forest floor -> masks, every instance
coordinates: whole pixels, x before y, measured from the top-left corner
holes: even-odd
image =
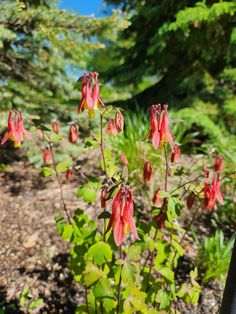
[[[68,244],[57,235],[54,217],[59,214],[60,202],[58,185],[52,177],[46,178],[39,177],[39,169],[35,169],[24,161],[12,162],[9,171],[0,172],[0,262],[0,314],[1,307],[5,306],[5,312],[10,314],[19,313],[64,313],[73,314],[76,307],[84,298],[83,291],[78,284],[74,283],[72,275],[66,266],[69,259],[68,253]],[[214,283],[202,289],[199,305],[195,308],[180,306],[181,314],[189,313],[193,314],[218,313],[223,291],[221,284]],[[72,194],[78,186],[77,178],[72,182],[66,182],[62,173],[63,187],[65,200],[69,209],[81,208],[85,209],[83,203]],[[35,310],[29,310],[29,304],[39,298],[43,298],[43,304]],[[20,297],[24,288],[29,288],[29,294],[24,304],[20,306]]]

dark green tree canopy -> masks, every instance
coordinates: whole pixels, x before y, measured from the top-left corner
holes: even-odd
[[[116,5],[130,13],[130,25],[122,34],[122,40],[128,40],[130,44],[116,51],[124,62],[111,68],[108,72],[108,77],[118,84],[127,84],[136,85],[142,81],[145,77],[156,76],[157,83],[136,97],[139,103],[145,98],[151,102],[156,100],[165,101],[186,104],[192,103],[195,95],[205,101],[219,102],[228,98],[228,93],[233,94],[235,90],[236,71],[235,67],[236,59],[236,1],[188,1],[184,0],[178,1],[166,0],[160,1],[150,0],[136,1],[128,0],[124,1],[114,0],[106,0],[108,4]]]

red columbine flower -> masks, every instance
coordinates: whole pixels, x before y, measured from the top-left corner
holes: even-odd
[[[126,166],[128,163],[128,161],[126,156],[123,152],[120,157],[122,162],[123,166]]]
[[[223,158],[221,156],[217,156],[215,160],[214,168],[214,172],[215,171],[220,173],[222,171],[223,167]]]
[[[153,177],[153,171],[152,166],[150,161],[146,161],[144,165],[143,172],[143,177],[146,183],[150,183]]]
[[[25,130],[22,117],[22,114],[16,110],[9,112],[8,123],[8,128],[1,142],[1,146],[3,144],[9,139],[13,142],[13,146],[16,148],[21,146],[21,142],[23,141],[24,136],[31,138],[31,136],[29,132]]]
[[[76,124],[72,124],[69,131],[69,141],[72,143],[76,143],[78,139],[78,128]]]
[[[220,204],[224,204],[222,193],[220,189],[220,183],[219,174],[218,174],[216,179],[213,177],[212,183],[210,184],[205,183],[204,190],[204,207],[209,210],[214,209],[216,206],[216,202],[217,200]]]
[[[129,187],[125,186],[120,188],[113,201],[112,208],[112,215],[111,215],[107,231],[113,228],[114,235],[114,239],[117,246],[119,246],[123,241],[130,229],[136,239],[139,239],[133,217],[134,203],[133,205],[132,193]]]
[[[50,149],[48,148],[46,148],[44,149],[42,154],[44,163],[48,165],[52,163],[52,154]]]
[[[98,82],[98,73],[96,72],[90,72],[90,74],[88,78],[85,72],[82,79],[82,98],[79,105],[78,110],[78,112],[84,111],[86,108],[88,111],[89,117],[93,117],[94,115],[94,110],[98,109],[100,107],[104,107],[104,104],[100,97],[100,94]]]
[[[152,105],[151,109],[150,122],[150,126],[151,128],[148,134],[148,139],[152,139],[153,147],[156,149],[163,144],[168,141],[171,147],[172,152],[174,149],[173,135],[169,129],[169,124],[168,111],[167,113],[168,106],[164,104],[164,109],[162,112],[161,108],[161,104],[157,105]],[[159,114],[158,118],[157,119],[157,114]]]
[[[173,163],[177,162],[180,158],[180,146],[176,143],[175,142],[174,149],[171,154],[171,162]]]
[[[117,111],[115,117],[114,121],[116,128],[118,132],[123,132],[124,126],[124,119],[122,113],[119,111]]]
[[[73,172],[72,168],[68,168],[66,174],[66,178],[68,181],[72,181],[73,179]]]
[[[161,207],[163,202],[163,200],[159,195],[159,191],[160,189],[156,190],[154,193],[153,200],[152,200],[154,205],[158,207]]]
[[[57,121],[53,121],[51,124],[52,128],[53,131],[58,134],[59,132],[60,126],[59,128],[59,123]]]
[[[107,124],[107,133],[110,135],[115,136],[117,133],[117,131],[114,121],[110,119]]]

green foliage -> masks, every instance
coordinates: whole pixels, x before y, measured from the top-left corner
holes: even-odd
[[[225,240],[223,232],[221,230],[217,230],[214,236],[209,237],[205,237],[204,241],[198,244],[198,254],[196,259],[196,263],[203,273],[203,283],[209,282],[210,280],[219,279],[224,281],[226,276],[230,261],[232,248],[233,248],[235,238],[233,236],[230,240]]]

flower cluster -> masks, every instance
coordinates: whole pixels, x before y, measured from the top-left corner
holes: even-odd
[[[24,137],[25,136],[29,138],[31,138],[31,136],[29,132],[25,130],[23,122],[22,114],[16,110],[14,110],[9,112],[8,123],[8,127],[6,132],[1,142],[1,144],[4,144],[8,139],[12,141],[15,148],[17,148],[21,146],[21,142],[23,141]]]
[[[115,197],[113,201],[112,208],[112,213],[107,230],[108,232],[113,227],[114,238],[116,245],[119,246],[123,241],[130,229],[136,239],[139,239],[133,217],[134,206],[133,202],[132,193],[130,188],[126,186],[122,186],[119,190]]]
[[[104,106],[104,104],[100,96],[100,94],[98,82],[98,73],[96,72],[90,72],[89,76],[88,78],[85,72],[82,79],[82,98],[79,105],[78,110],[78,112],[84,111],[85,109],[88,110],[89,117],[93,117],[95,113],[94,111],[99,108]]]
[[[222,193],[220,189],[220,173],[223,167],[223,161],[222,157],[218,156],[217,156],[215,160],[214,168],[213,170],[212,179],[211,183],[205,183],[204,188],[204,208],[210,210],[214,209],[216,206],[216,202],[217,200],[220,204],[224,204]],[[205,168],[205,177],[209,179],[209,170]]]
[[[172,152],[174,151],[174,144],[172,132],[169,129],[169,124],[168,111],[167,113],[168,106],[166,105],[163,106],[164,109],[162,111],[162,107],[159,103],[158,105],[152,105],[151,109],[150,122],[150,129],[148,135],[148,139],[152,139],[153,147],[156,149],[163,145],[164,143],[168,141],[170,145]]]

